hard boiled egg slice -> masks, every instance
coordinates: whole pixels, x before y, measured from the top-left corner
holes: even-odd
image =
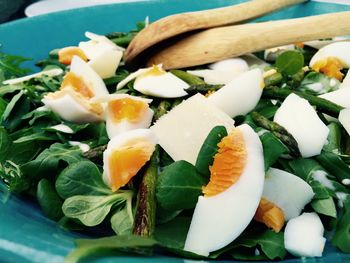
[[[95,34],[90,32],[86,32],[86,37],[90,38],[90,41],[82,42],[79,43],[79,47],[86,55],[89,60],[89,65],[103,78],[107,78],[112,77],[115,73],[118,67],[122,57],[124,49],[118,46],[106,37],[104,36]]]
[[[42,101],[45,105],[48,108],[59,115],[64,120],[73,122],[78,123],[84,123],[102,121],[103,119],[103,108],[100,104],[96,103],[90,103],[84,96],[70,88],[66,89],[52,93],[47,94]]]
[[[339,105],[343,107],[350,107],[350,86],[343,86],[337,90],[320,95],[318,97],[328,100]]]
[[[277,111],[274,117],[274,121],[284,127],[294,138],[297,142],[301,155],[305,158],[314,156],[319,154],[327,140],[329,129],[318,116],[315,110],[308,101],[294,94],[290,94],[283,102]]]
[[[198,70],[187,71],[188,73],[204,78],[204,81],[208,84],[216,85],[217,84],[227,84],[242,73],[248,71],[249,67],[246,61],[241,58],[232,58],[219,61],[209,65],[210,69]]]
[[[77,56],[81,58],[82,60],[87,61],[88,61],[88,59],[86,55],[82,49],[78,47],[72,46],[68,47],[66,47],[59,50],[58,53],[58,58],[59,62],[66,65],[70,65],[74,56]]]
[[[287,221],[295,217],[299,216],[303,208],[312,200],[314,193],[310,185],[300,178],[295,175],[279,169],[270,168],[266,173],[262,197],[255,219],[266,224],[268,226],[272,228],[277,232],[284,226],[284,220],[282,222],[278,209],[282,210],[283,218]],[[287,187],[292,186],[294,187]]]
[[[323,252],[326,240],[323,236],[324,232],[324,228],[321,221],[319,217],[316,213],[304,213],[297,217],[290,220],[287,224],[284,234],[284,243],[286,250],[290,253],[295,256],[302,257],[321,257]]]
[[[155,149],[157,142],[156,138],[151,130],[147,129],[138,129],[117,135],[110,140],[106,149],[103,154],[103,160],[104,178],[107,184],[115,191],[121,187],[126,185],[150,159]]]
[[[132,130],[142,128],[148,128],[151,124],[154,112],[150,109],[149,104],[153,101],[150,99],[146,99],[138,97],[125,94],[114,94],[102,99],[101,102],[107,102],[106,115],[106,125],[107,133],[110,139],[121,133]]]
[[[161,65],[154,66],[149,68],[141,69],[131,74],[124,80],[118,84],[117,89],[120,89],[130,81],[135,79],[134,85],[134,89],[145,95],[156,97],[165,98],[173,98],[182,97],[188,95],[185,90],[190,86],[185,82],[171,73],[163,70]]]
[[[258,102],[261,96],[263,89],[263,75],[261,69],[255,69],[245,72],[208,97],[208,101],[223,111],[231,117],[235,117],[239,115],[243,115],[249,112],[254,109]]]
[[[227,245],[238,237],[252,220],[259,203],[263,189],[264,179],[264,163],[262,146],[258,136],[249,125],[244,124],[236,128],[218,144],[219,149],[214,158],[213,164],[210,168],[211,173],[210,182],[203,189],[204,196],[200,196],[196,205],[186,240],[184,249],[191,252],[204,256],[208,256],[210,252],[217,250]]]
[[[350,42],[336,42],[323,47],[314,55],[310,61],[310,65],[315,71],[323,73],[330,77],[338,78],[337,79],[342,81],[343,75],[341,71],[344,68],[349,68],[350,64]]]

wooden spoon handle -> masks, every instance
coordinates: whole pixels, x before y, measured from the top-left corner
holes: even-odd
[[[233,24],[262,16],[266,14],[291,5],[304,2],[308,0],[253,0],[240,4],[226,7],[194,12],[172,15],[159,20],[151,24],[139,33],[133,40],[128,47],[125,53],[125,61],[132,61],[139,53],[153,45],[171,37],[194,30]]]
[[[184,38],[159,51],[149,58],[147,62],[148,65],[162,63],[165,69],[182,68],[214,62],[225,58],[234,57],[268,48],[294,43],[301,42],[323,38],[328,38],[336,36],[342,36],[350,34],[350,12],[340,12],[328,14],[301,18],[249,24],[221,27],[208,29]]]

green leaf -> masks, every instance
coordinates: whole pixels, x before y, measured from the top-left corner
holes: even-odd
[[[327,197],[329,198],[323,199],[313,200],[311,203],[312,208],[318,213],[321,214],[335,218],[337,217],[337,213],[334,201],[332,197]]]
[[[62,208],[64,215],[70,218],[74,218],[79,220],[86,226],[95,226],[100,224],[104,220],[111,210],[113,205],[119,205],[124,204],[130,197],[131,193],[129,190],[124,192],[118,192],[112,195],[106,196],[107,195],[99,196],[83,196],[81,195],[70,197],[64,201]]]
[[[112,194],[111,189],[103,182],[102,175],[97,166],[93,162],[89,161],[82,161],[75,163],[73,163],[63,170],[59,175],[55,183],[56,189],[61,198],[66,199],[73,196],[78,195],[107,195]]]
[[[132,209],[131,198],[122,209],[116,211],[113,215],[110,220],[112,228],[117,235],[128,235],[132,234],[134,220],[132,212]]]
[[[344,201],[344,206],[342,215],[339,218],[337,224],[335,233],[332,239],[332,244],[338,248],[343,252],[346,253],[350,253],[350,198],[348,197],[346,201],[345,203]]]
[[[7,79],[19,77],[27,74],[31,71],[29,69],[21,68],[21,64],[26,61],[29,61],[30,59],[18,56],[1,53],[0,54],[0,74],[4,78],[0,79],[0,84],[3,80]],[[4,7],[2,4],[2,12]]]
[[[333,122],[327,126],[329,129],[329,133],[327,139],[327,143],[324,145],[323,150],[327,152],[340,153],[341,139],[341,128],[340,124]]]
[[[348,165],[337,155],[333,153],[328,152],[324,152],[317,156],[316,155],[316,160],[320,163],[321,163],[324,168],[337,178],[339,182],[342,182],[342,180],[350,178],[350,169]]]
[[[28,179],[24,176],[19,166],[15,163],[9,160],[5,161],[5,162],[0,164],[0,177],[7,186],[10,191],[20,193],[29,189],[30,187],[30,183]]]
[[[105,252],[116,251],[116,250],[123,251],[127,248],[132,248],[136,249],[143,248],[150,248],[154,247],[157,243],[154,239],[147,237],[138,236],[134,235],[122,235],[120,236],[105,237],[103,238],[96,239],[76,240],[77,248],[70,253],[65,259],[64,263],[74,263],[81,262],[81,260],[97,254],[105,254]]]
[[[158,205],[156,211],[156,223],[159,224],[163,224],[168,222],[172,220],[182,212],[182,210],[174,210],[176,211],[171,210],[167,210]]]
[[[213,163],[214,159],[214,155],[215,155],[218,149],[218,144],[226,135],[227,137],[227,131],[225,127],[223,126],[215,126],[210,132],[206,138],[200,150],[197,158],[195,167],[208,181],[210,177],[209,165],[210,167]]]
[[[62,206],[63,202],[62,201],[58,195],[54,187],[48,180],[44,179],[43,179],[39,181],[37,188],[36,197],[37,195],[37,200],[43,211],[46,216],[51,219],[57,221],[63,217]]]
[[[264,156],[265,170],[266,171],[275,163],[282,154],[286,154],[289,153],[289,150],[287,146],[286,146],[274,135],[271,132],[264,129],[259,129],[258,134],[260,139],[262,143]]]
[[[7,129],[11,131],[15,129],[20,125],[23,120],[22,121],[22,116],[28,112],[30,108],[30,102],[27,96],[26,97],[22,91],[15,95],[12,99],[7,105],[3,113],[1,120],[1,125],[5,127]]]
[[[300,71],[304,65],[304,58],[301,52],[294,50],[289,50],[282,53],[277,57],[276,62],[276,66],[281,73],[287,75],[293,75]]]
[[[198,197],[202,192],[202,187],[205,183],[205,181],[201,175],[197,171],[195,167],[191,164],[185,161],[178,161],[168,166],[163,170],[159,176],[156,191],[156,195],[158,203],[161,207],[165,209],[172,210],[191,209],[196,205]]]
[[[299,85],[298,90],[303,91],[305,91],[314,95],[319,95],[336,90],[339,86],[340,82],[338,80],[329,77],[324,74],[317,72],[311,71],[305,76],[301,82],[300,87]]]
[[[59,174],[62,169],[69,165],[83,160],[82,153],[78,146],[73,147],[58,143],[56,143],[51,145],[48,149],[44,150],[37,158],[21,166],[21,168],[24,173],[29,175],[33,178],[37,178],[38,181],[43,178],[52,178]]]
[[[7,102],[2,98],[0,96],[0,119],[3,114],[7,106]]]

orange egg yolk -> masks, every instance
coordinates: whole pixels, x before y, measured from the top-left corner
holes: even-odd
[[[73,88],[73,90],[79,93],[84,97],[88,99],[92,98],[94,95],[94,94],[90,88],[84,81],[81,77],[77,75],[72,72],[70,72],[66,74],[63,80],[61,87],[61,89],[64,89],[68,87]]]
[[[214,157],[213,165],[210,168],[210,182],[203,188],[203,192],[205,196],[213,196],[222,192],[229,188],[232,185],[237,182],[239,178],[243,171],[247,161],[247,154],[245,145],[244,136],[239,129],[234,129],[228,136],[224,137],[218,145],[218,150]]]
[[[260,202],[254,218],[257,221],[263,223],[268,227],[272,229],[276,232],[280,231],[284,225],[285,221],[284,213],[283,212],[278,206],[264,198],[262,198]]]
[[[123,98],[125,99],[120,99],[112,101],[111,100],[108,104],[109,112],[111,113],[112,119],[115,122],[119,122],[125,119],[130,122],[139,122],[142,117],[147,110],[148,109],[148,105],[146,102],[129,98]]]
[[[84,61],[88,61],[88,59],[83,51],[83,50],[78,47],[67,47],[60,49],[58,53],[59,61],[59,62],[66,65],[70,65],[73,58],[73,56],[77,56],[84,60]]]
[[[343,74],[341,71],[343,68],[344,67],[342,62],[339,59],[332,57],[324,59],[323,59],[315,63],[312,67],[316,72],[320,72],[323,73],[329,77],[335,78],[339,80],[340,81],[342,80],[344,75]]]
[[[111,156],[109,158],[109,164],[110,180],[112,191],[116,191],[121,187],[126,185],[150,159],[155,147],[154,145],[147,141],[141,141],[137,142],[133,142],[123,147],[112,152]]]

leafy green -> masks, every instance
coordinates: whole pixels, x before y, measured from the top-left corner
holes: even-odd
[[[196,167],[197,171],[201,173],[208,181],[210,177],[210,173],[209,168],[213,163],[214,159],[214,156],[218,149],[218,144],[222,139],[223,137],[227,136],[227,131],[225,127],[223,126],[215,126],[210,132],[204,142],[199,152],[196,163]]]
[[[30,109],[30,102],[27,96],[21,91],[12,98],[12,99],[7,105],[5,109],[1,118],[1,125],[3,126],[10,131],[12,131],[18,127],[21,124],[22,120],[22,116],[27,113]]]
[[[342,182],[342,180],[347,179],[349,179],[350,171],[350,169],[348,165],[337,155],[333,153],[327,152],[322,152],[321,154],[315,157],[318,162],[321,163],[323,167],[338,179],[338,181]]]
[[[289,50],[282,53],[276,58],[276,62],[275,64],[278,69],[282,74],[289,75],[293,75],[300,71],[304,65],[304,57],[301,52],[300,52],[296,50]]]
[[[312,201],[311,204],[312,207],[317,213],[329,216],[335,218],[337,217],[337,213],[334,201],[332,197],[329,197],[325,199],[320,199]]]
[[[81,161],[79,162],[73,163],[63,170],[59,175],[55,183],[56,189],[61,198],[66,199],[73,196],[78,195],[97,195],[108,195],[113,193],[110,188],[106,186],[102,179],[102,175],[97,166],[93,162],[89,161]]]
[[[111,195],[94,196],[78,195],[70,197],[64,201],[62,208],[64,215],[71,218],[79,219],[84,225],[89,226],[95,226],[100,224],[104,220],[111,210],[113,206],[119,206],[126,203],[128,199],[132,198],[132,192],[127,190],[123,191],[117,192]]]
[[[6,161],[0,164],[0,176],[10,191],[11,192],[15,192],[20,193],[30,188],[30,183],[28,179],[24,176],[19,166],[15,163],[9,160]]]
[[[336,90],[338,87],[340,83],[336,79],[332,78],[329,77],[324,74],[318,72],[314,72],[312,71],[307,74],[301,82],[301,84],[298,88],[299,90],[308,92],[315,95],[319,95]]]
[[[341,135],[341,128],[340,124],[333,122],[332,122],[327,126],[329,129],[329,133],[327,139],[327,143],[323,146],[323,150],[327,152],[340,153]]]
[[[21,68],[21,64],[26,61],[29,61],[30,59],[18,56],[6,54],[0,52],[0,83],[5,80],[12,78],[19,77],[27,74],[31,71],[29,69]]]
[[[202,187],[205,183],[205,181],[201,175],[197,171],[195,167],[191,164],[183,160],[175,162],[164,169],[159,176],[156,191],[156,195],[158,203],[162,208],[170,210],[174,210],[189,209],[194,207],[197,202],[198,197],[202,192]]]
[[[82,153],[79,147],[75,146],[73,147],[58,143],[54,143],[47,149],[42,152],[33,160],[23,165],[21,168],[24,173],[29,175],[33,178],[37,178],[39,180],[42,178],[52,178],[56,176],[61,170],[67,166],[67,164],[72,164],[79,161],[83,160]]]
[[[121,235],[119,236],[115,236],[96,239],[76,240],[77,248],[70,253],[65,259],[65,263],[76,263],[85,258],[98,254],[104,254],[107,252],[118,250],[122,251],[126,248],[151,248],[158,243],[152,238],[133,235]]]
[[[63,217],[62,206],[63,202],[62,201],[58,195],[52,183],[45,179],[43,179],[39,181],[36,194],[38,202],[46,216],[51,219],[57,221]]]
[[[128,235],[132,233],[134,223],[134,219],[133,217],[131,199],[128,200],[129,204],[125,205],[122,209],[116,211],[113,215],[110,220],[112,228],[117,235]]]
[[[345,253],[350,253],[350,198],[348,197],[346,201],[345,203],[344,201],[344,206],[342,215],[339,218],[337,224],[335,233],[332,239],[332,244],[338,248]]]

